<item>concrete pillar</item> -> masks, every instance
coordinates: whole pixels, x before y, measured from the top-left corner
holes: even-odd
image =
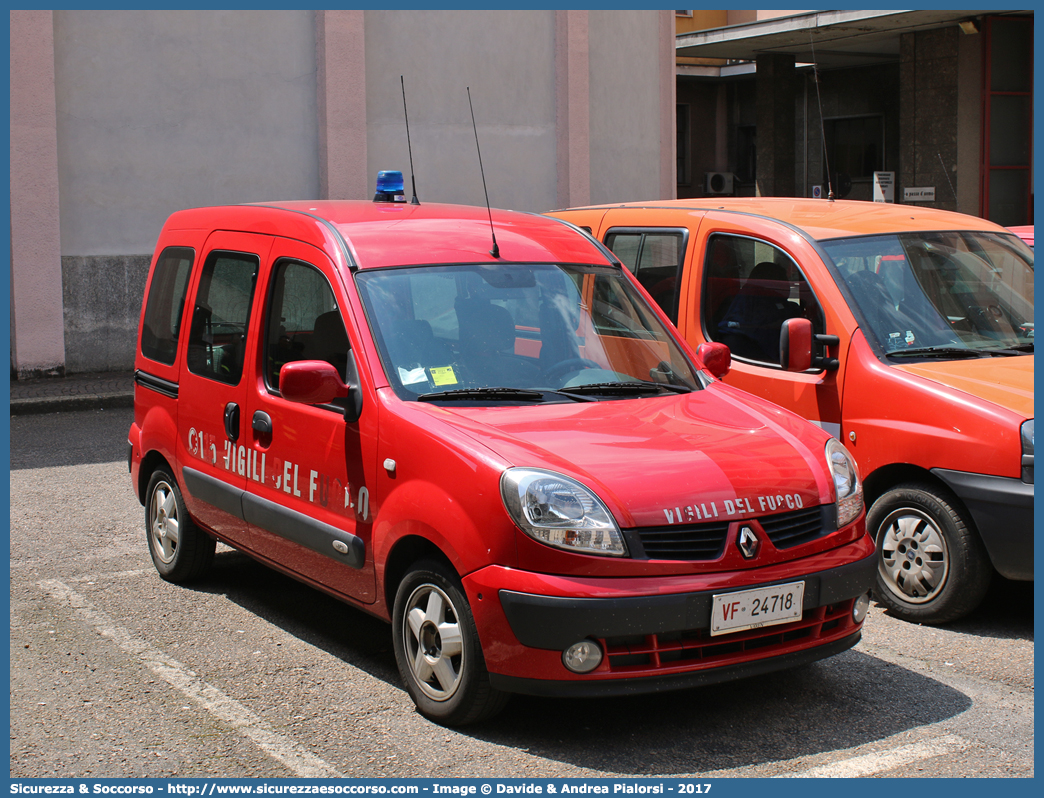
[[[555,81],[556,113],[557,206],[561,208],[590,204],[590,151],[589,28],[588,11],[557,10],[555,14]]]
[[[677,197],[677,122],[676,118],[677,90],[675,38],[675,13],[670,10],[661,10],[659,14],[660,70],[659,88],[660,92],[660,158],[661,162],[660,175],[660,199],[672,199]]]
[[[791,55],[768,54],[757,56],[756,121],[757,144],[756,149],[757,164],[756,191],[758,196],[796,196],[795,163],[795,58]]]
[[[316,10],[316,31],[319,132],[319,161],[320,199],[371,199],[374,192],[367,170],[367,125],[366,102],[365,12],[361,10]]]
[[[64,373],[65,361],[62,284],[53,21],[51,10],[14,10],[10,12],[11,171],[10,176],[11,284],[11,347],[12,369],[20,377]]]
[[[963,36],[956,25],[944,28],[902,34],[900,41],[900,170],[896,182],[896,200],[902,202],[902,189],[912,187],[935,187],[935,203],[915,203],[947,210],[957,210],[957,168],[961,154],[967,162],[967,152],[958,149],[958,136],[969,131],[959,116],[959,110],[968,105],[967,99],[962,100],[958,91],[959,81],[958,37]],[[962,206],[961,211],[974,213],[976,209]],[[969,142],[974,148],[978,136],[977,132]],[[981,102],[981,95],[974,97],[975,103]]]

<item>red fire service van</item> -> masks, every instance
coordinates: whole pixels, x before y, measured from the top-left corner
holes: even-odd
[[[876,571],[874,547],[865,530],[862,486],[852,458],[839,441],[795,415],[712,377],[705,364],[725,351],[718,343],[694,354],[608,249],[564,222],[531,214],[402,201],[401,175],[382,173],[375,202],[300,201],[184,210],[171,215],[160,234],[143,302],[136,365],[135,419],[129,433],[129,468],[145,514],[149,552],[161,577],[177,583],[202,576],[219,540],[352,606],[391,622],[396,661],[410,695],[423,715],[449,726],[478,721],[501,709],[509,694],[604,696],[702,685],[804,664],[847,649],[858,641]]]

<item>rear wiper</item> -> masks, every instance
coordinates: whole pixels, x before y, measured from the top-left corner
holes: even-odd
[[[989,351],[963,348],[936,346],[895,351],[886,353],[888,357],[928,357],[951,358],[981,358],[990,356]]]
[[[511,401],[511,400],[540,402],[546,400],[543,392],[539,391],[505,387],[478,387],[452,390],[422,394],[417,397],[417,401],[433,401],[467,399],[479,399],[486,398]]]
[[[614,395],[634,395],[666,391],[676,393],[689,393],[693,389],[684,385],[636,381],[632,382],[611,382],[595,383],[572,386],[557,391],[565,395],[574,394],[580,395],[589,394]]]

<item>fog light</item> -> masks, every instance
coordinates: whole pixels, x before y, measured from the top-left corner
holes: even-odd
[[[598,644],[590,640],[583,640],[572,645],[563,652],[562,661],[566,668],[575,673],[587,673],[598,667],[602,660],[603,654]]]
[[[860,623],[866,618],[870,603],[870,597],[869,593],[864,593],[855,599],[852,613],[853,619],[856,623]]]

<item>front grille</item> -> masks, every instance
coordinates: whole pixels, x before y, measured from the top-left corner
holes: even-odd
[[[721,556],[729,528],[729,522],[671,526],[667,527],[643,528],[636,530],[648,557],[654,559],[681,560],[714,560]]]
[[[697,561],[711,561],[719,558],[722,554],[731,522],[719,522],[639,528],[624,531],[637,536],[647,557],[651,559]],[[776,549],[790,548],[816,539],[833,531],[835,525],[831,522],[833,507],[829,505],[802,509],[757,519]]]
[[[769,538],[777,549],[785,549],[811,541],[832,530],[826,522],[824,508],[819,506],[758,519]]]
[[[833,639],[839,639],[855,631],[856,625],[852,618],[853,598],[837,604],[806,610],[801,619],[782,624],[712,637],[707,628],[668,633],[626,637],[608,638],[603,641],[611,672],[617,674],[702,668],[731,663],[747,654],[752,658],[759,658]]]

